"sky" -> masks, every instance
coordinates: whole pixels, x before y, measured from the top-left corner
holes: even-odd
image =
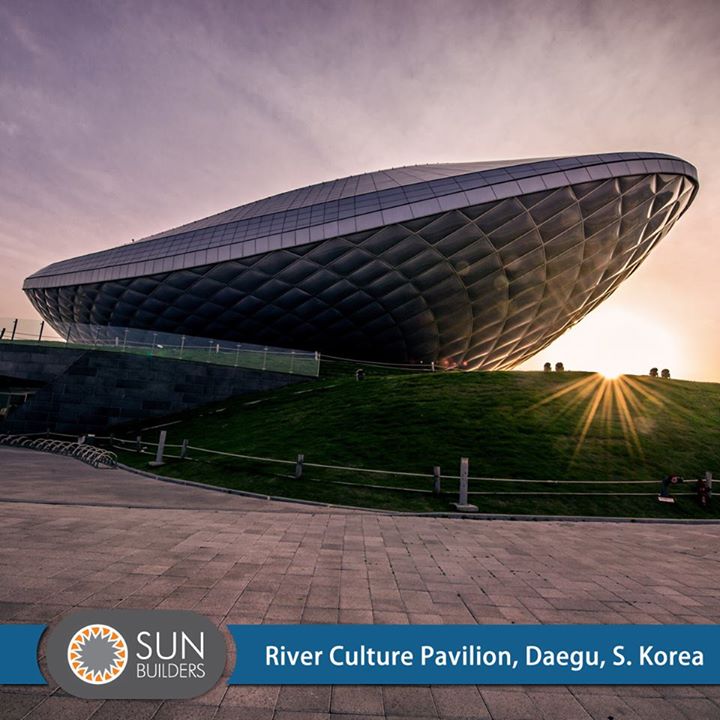
[[[675,154],[697,166],[702,187],[692,207],[634,275],[614,295],[553,344],[521,367],[532,370],[561,360],[567,369],[646,373],[651,366],[668,367],[674,377],[720,381],[720,243],[718,239],[720,196],[720,4],[715,0],[520,1],[340,0],[333,2],[280,1],[110,2],[0,0],[0,316],[30,318],[36,314],[21,290],[23,278],[50,262],[110,247],[279,192],[356,173],[403,165],[644,150]]]

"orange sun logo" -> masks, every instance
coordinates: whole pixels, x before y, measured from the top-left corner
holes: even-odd
[[[87,683],[95,685],[102,685],[113,681],[122,673],[127,664],[127,646],[125,640],[119,632],[110,626],[99,624],[93,624],[80,629],[72,638],[69,643],[67,656],[69,665],[75,676]]]

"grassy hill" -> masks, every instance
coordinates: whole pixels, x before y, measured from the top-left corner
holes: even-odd
[[[241,398],[167,420],[168,443],[179,443],[187,437],[191,445],[242,454],[292,460],[301,452],[310,463],[424,473],[426,479],[307,468],[301,481],[291,478],[293,466],[190,453],[193,461],[169,461],[162,474],[258,492],[338,503],[408,510],[446,510],[457,489],[457,480],[443,480],[444,496],[434,497],[427,493],[360,487],[362,483],[429,491],[433,465],[439,465],[444,475],[458,475],[460,456],[470,457],[470,476],[561,481],[614,481],[601,484],[496,483],[478,480],[471,481],[472,501],[484,512],[720,517],[720,495],[710,510],[701,509],[690,493],[695,484],[677,486],[675,506],[660,505],[656,498],[661,478],[672,472],[693,479],[712,469],[720,477],[720,385],[628,376],[611,382],[589,373],[537,373],[527,372],[388,374],[371,370],[363,382],[355,382],[351,368],[332,377],[248,398]],[[122,452],[123,461],[143,466],[149,457]],[[143,441],[157,441],[157,429],[142,431]],[[126,437],[135,437],[140,428],[129,428]],[[639,480],[654,480],[657,484],[628,483]],[[640,493],[621,497],[617,493]]]

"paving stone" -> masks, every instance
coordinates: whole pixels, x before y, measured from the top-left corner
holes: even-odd
[[[382,688],[375,686],[336,686],[332,688],[331,709],[332,714],[379,715],[384,715]]]
[[[109,700],[104,702],[100,708],[92,715],[92,720],[150,720],[155,718],[161,706],[161,701],[148,701],[138,700],[131,703],[126,701],[114,700]],[[62,716],[57,719],[61,720]]]
[[[27,715],[31,709],[45,700],[43,696],[24,694],[16,694],[0,690],[0,716],[5,720],[19,720]]]
[[[553,693],[533,692],[528,694],[528,696],[541,712],[543,716],[552,718],[552,720],[592,720],[590,715],[576,698],[563,688],[558,688],[559,692]]]
[[[720,704],[709,699],[701,698],[672,698],[671,703],[687,716],[693,720],[717,720],[720,716]]]
[[[460,685],[461,686],[432,686],[432,694],[439,717],[465,719],[490,720],[490,714],[477,687]]]
[[[164,702],[152,719],[153,720],[213,720],[217,708],[207,705],[194,704],[190,702]]]
[[[92,716],[102,705],[102,701],[91,701],[68,697],[58,697],[52,696],[47,698],[33,709],[25,717],[29,720],[86,720]]]
[[[429,687],[419,686],[385,686],[382,690],[385,711],[387,715],[411,717],[438,717],[437,710]]]
[[[678,708],[669,700],[662,698],[654,698],[632,696],[624,698],[627,703],[643,718],[662,718],[662,720],[687,720],[688,716]]]
[[[611,717],[615,720],[639,720],[640,716],[622,698],[603,687],[606,694],[594,694],[576,693],[576,697],[578,701],[590,716],[594,719],[606,720]]]
[[[540,709],[525,692],[514,692],[503,689],[482,689],[481,694],[493,720],[543,720],[543,715]]]
[[[330,711],[331,691],[333,689],[329,686],[283,686],[280,690],[276,706],[277,710],[287,710],[326,713]]]

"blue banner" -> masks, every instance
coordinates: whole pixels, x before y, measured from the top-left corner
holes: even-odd
[[[236,665],[229,684],[380,684],[576,684],[688,684],[720,684],[720,625],[273,625],[228,625],[236,645]]]
[[[37,661],[39,639],[47,626],[36,624],[0,624],[0,685],[42,685],[48,684],[40,671]]]

